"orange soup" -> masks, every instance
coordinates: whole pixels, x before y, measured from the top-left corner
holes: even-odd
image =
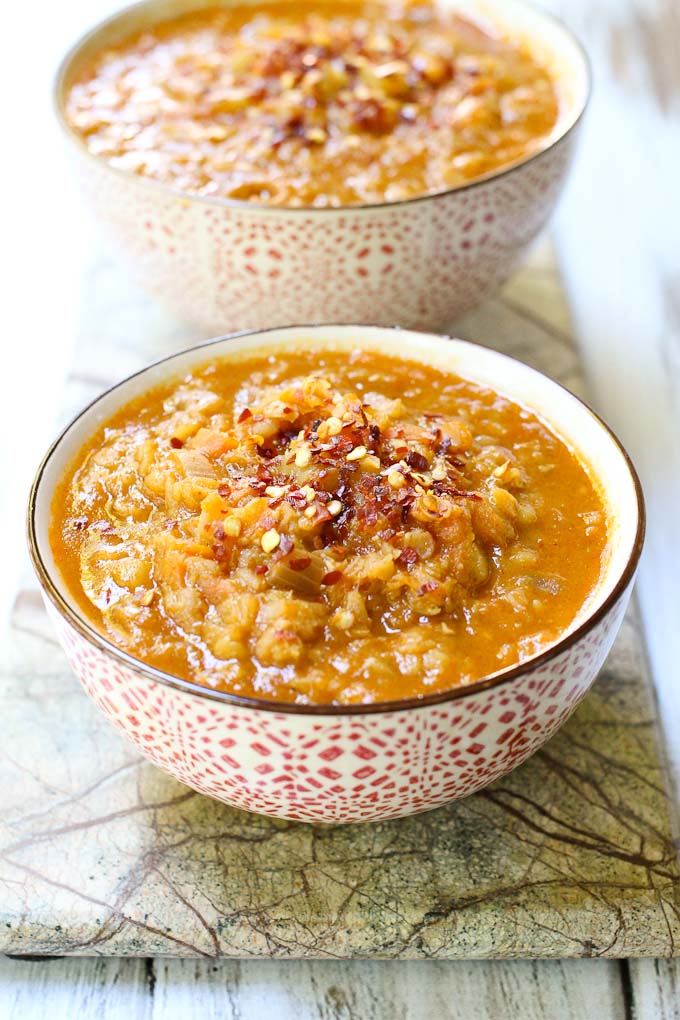
[[[115,645],[153,667],[219,690],[298,703],[368,703],[422,695],[462,685],[537,655],[563,636],[596,588],[607,557],[608,518],[600,493],[577,456],[537,415],[498,393],[437,369],[371,352],[300,351],[273,356],[215,362],[137,398],[99,428],[72,465],[53,501],[51,536],[54,555],[86,619]]]
[[[289,206],[335,206],[393,201],[454,188],[543,149],[559,115],[559,97],[551,74],[521,41],[509,39],[422,0],[388,3],[347,1],[340,3],[270,3],[212,7],[157,24],[100,53],[70,86],[66,107],[67,120],[92,153],[121,168],[192,194]]]

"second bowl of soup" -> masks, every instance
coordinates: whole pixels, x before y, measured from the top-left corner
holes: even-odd
[[[169,4],[150,0],[115,16],[81,41],[64,61],[57,84],[57,107],[91,198],[147,284],[187,317],[209,328],[265,326],[290,321],[362,321],[442,328],[506,276],[553,208],[572,154],[578,122],[587,98],[589,72],[581,49],[563,26],[517,1],[426,4],[358,2],[205,6],[189,0]]]

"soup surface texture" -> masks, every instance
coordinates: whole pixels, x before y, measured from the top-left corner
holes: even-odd
[[[556,86],[549,73],[522,43],[504,38],[427,2],[349,3],[272,3],[208,8],[165,22],[100,52],[71,85],[66,104],[67,120],[91,151],[109,163],[189,193],[290,206],[334,206],[392,201],[453,188],[542,149],[560,111]]]
[[[154,667],[214,688],[276,700],[318,703],[383,701],[447,690],[522,661],[549,647],[572,623],[597,585],[607,556],[608,522],[603,502],[587,471],[566,445],[533,413],[495,392],[434,368],[370,352],[298,351],[237,361],[216,361],[125,406],[92,437],[65,478],[53,504],[51,538],[54,555],[85,617],[116,645]]]

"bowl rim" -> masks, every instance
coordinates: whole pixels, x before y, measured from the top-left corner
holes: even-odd
[[[91,152],[81,137],[71,126],[66,118],[63,99],[64,85],[70,66],[84,46],[101,31],[137,10],[147,7],[152,0],[140,0],[121,8],[96,23],[79,37],[69,48],[59,63],[52,82],[52,105],[58,124],[68,140],[78,151],[96,164],[117,175],[120,179],[138,183],[163,194],[191,202],[195,201],[209,207],[228,208],[255,213],[294,214],[308,215],[329,214],[350,215],[355,212],[384,209],[389,210],[469,191],[501,178],[545,156],[574,133],[580,124],[592,98],[593,86],[593,73],[591,60],[583,43],[563,19],[528,0],[513,0],[516,4],[532,12],[539,18],[551,23],[568,38],[580,58],[585,78],[585,88],[582,102],[563,129],[547,144],[530,154],[457,186],[396,200],[321,207],[280,205],[191,193],[126,169],[113,166],[102,156]]]
[[[247,696],[216,690],[172,675],[147,664],[112,644],[63,598],[43,560],[38,543],[35,518],[39,491],[46,467],[68,433],[95,405],[136,378],[183,355],[242,337],[306,329],[329,329],[401,331],[400,326],[380,327],[349,323],[335,324],[303,324],[238,331],[203,341],[161,358],[122,379],[98,395],[67,423],[49,447],[38,467],[31,487],[27,509],[26,530],[30,557],[44,593],[58,612],[77,633],[96,648],[144,679],[162,683],[186,693],[232,706],[289,715],[340,716],[366,715],[403,711],[447,703],[503,685],[531,672],[565,652],[599,624],[622,597],[634,579],[644,542],[646,523],[645,501],[639,477],[629,454],[612,429],[587,403],[560,383],[516,358],[487,346],[427,331],[407,331],[421,336],[450,341],[472,347],[484,347],[500,358],[520,365],[523,370],[565,391],[599,426],[618,450],[632,481],[636,499],[636,531],[626,563],[606,599],[585,616],[580,624],[538,655],[467,684],[426,695],[364,704],[301,704]]]

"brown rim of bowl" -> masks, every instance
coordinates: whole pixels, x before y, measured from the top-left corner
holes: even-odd
[[[185,201],[196,201],[207,205],[260,212],[304,214],[350,214],[356,211],[394,208],[444,197],[455,193],[467,191],[508,175],[517,169],[540,159],[569,137],[579,127],[591,99],[593,84],[592,66],[588,53],[580,40],[561,18],[524,0],[515,1],[542,18],[551,22],[570,39],[582,59],[586,82],[585,94],[580,108],[567,127],[548,144],[534,152],[500,168],[489,172],[463,184],[443,190],[391,201],[322,207],[310,206],[293,206],[259,203],[241,199],[234,199],[200,195],[178,189],[151,178],[112,165],[104,158],[91,152],[81,137],[67,121],[63,107],[62,93],[69,66],[86,43],[103,29],[136,10],[147,6],[147,0],[129,5],[97,23],[70,47],[57,68],[52,87],[52,99],[56,117],[67,139],[85,156],[124,179],[135,181]]]
[[[76,415],[57,436],[40,463],[31,487],[27,512],[27,535],[30,557],[43,590],[57,610],[82,637],[144,679],[156,681],[197,696],[245,708],[289,714],[332,716],[359,715],[400,711],[430,706],[455,700],[510,682],[555,658],[575,644],[604,618],[633,581],[644,543],[646,519],[644,498],[640,481],[630,456],[611,428],[583,401],[564,386],[515,358],[490,348],[499,357],[521,365],[523,369],[544,379],[568,393],[601,427],[621,453],[635,488],[637,520],[636,534],[625,567],[609,595],[579,626],[538,655],[518,664],[465,685],[423,696],[366,704],[300,704],[246,696],[216,690],[173,676],[146,664],[113,645],[71,607],[59,592],[42,560],[35,531],[35,513],[38,491],[46,466],[68,432],[93,407],[112,392],[157,366],[171,361],[184,354],[243,336],[262,335],[282,329],[336,328],[361,329],[372,328],[400,330],[400,327],[370,327],[350,323],[323,324],[301,324],[257,330],[245,330],[210,339],[160,359],[120,381],[100,394]],[[412,331],[439,339],[452,340],[450,336],[422,331]],[[471,346],[485,346],[457,340]]]

